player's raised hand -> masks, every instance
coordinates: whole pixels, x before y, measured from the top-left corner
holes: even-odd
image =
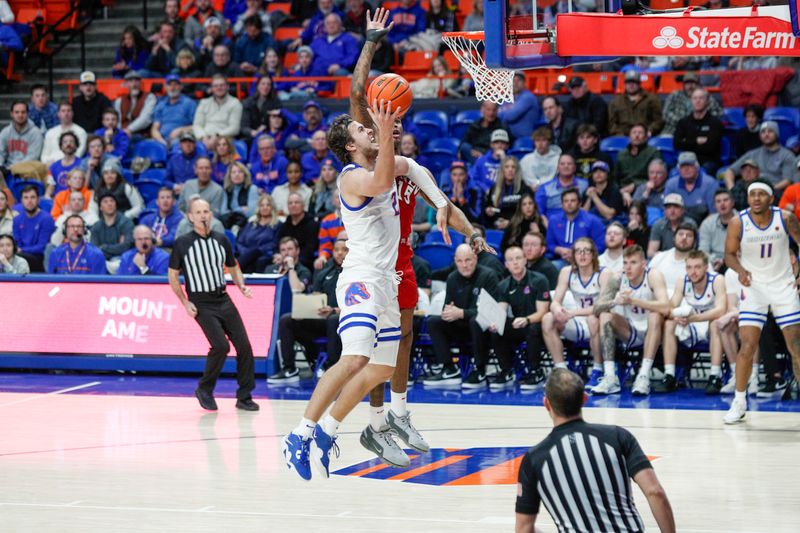
[[[391,102],[386,100],[376,100],[372,102],[368,112],[380,137],[385,136],[393,137],[394,121],[399,117],[402,110],[399,106],[392,113],[391,108]]]
[[[366,25],[366,40],[368,41],[377,43],[379,41],[390,31],[394,24],[393,21],[387,27],[386,25],[389,15],[389,10],[381,7],[374,12],[376,13],[372,17],[370,10],[367,10]]]

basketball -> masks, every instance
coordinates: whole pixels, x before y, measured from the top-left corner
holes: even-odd
[[[392,73],[386,73],[374,79],[367,89],[367,97],[368,105],[372,105],[375,100],[386,100],[390,102],[392,112],[399,107],[401,110],[401,116],[405,115],[413,101],[413,95],[408,81],[400,75]]]

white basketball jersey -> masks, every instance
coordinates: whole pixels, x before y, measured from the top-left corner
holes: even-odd
[[[789,236],[784,223],[781,210],[776,207],[771,207],[772,217],[767,226],[762,228],[757,225],[751,217],[748,209],[739,213],[742,225],[740,238],[741,258],[741,263],[752,275],[752,281],[762,284],[768,284],[793,279],[793,275],[789,252]]]
[[[381,276],[394,276],[400,236],[400,222],[395,181],[391,188],[378,196],[367,198],[361,206],[348,206],[341,197],[341,218],[348,236],[348,253],[343,264],[344,271],[363,270],[372,271]],[[342,176],[347,172],[360,167],[356,164],[348,164],[342,170],[337,179],[337,185]]]
[[[598,299],[600,292],[600,272],[593,272],[587,281],[582,280],[578,270],[570,270],[568,287],[574,298],[581,308],[587,308],[592,306]]]
[[[687,275],[684,280],[683,291],[683,296],[684,302],[692,308],[695,314],[703,313],[713,308],[715,304],[716,295],[713,284],[717,274],[712,274],[706,273],[706,278],[705,285],[701,294],[697,294],[694,289],[694,286]]]
[[[649,268],[645,270],[642,282],[637,286],[633,286],[626,275],[622,275],[621,289],[631,289],[631,298],[636,299],[650,301],[655,299],[654,293],[649,284]],[[626,315],[637,321],[646,320],[648,311],[633,305],[624,306]]]

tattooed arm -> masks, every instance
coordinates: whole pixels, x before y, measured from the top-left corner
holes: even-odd
[[[599,317],[601,313],[607,312],[616,305],[615,299],[621,285],[621,277],[613,274],[607,281],[604,287],[602,287],[600,297],[593,307],[593,314]]]
[[[350,94],[350,115],[357,121],[361,123],[366,127],[371,128],[373,123],[368,111],[370,105],[367,101],[366,94],[366,84],[377,44],[389,31],[393,27],[393,22],[386,26],[390,11],[379,7],[373,16],[367,11],[366,39],[353,72]]]

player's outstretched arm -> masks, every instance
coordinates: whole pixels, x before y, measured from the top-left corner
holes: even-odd
[[[368,112],[369,106],[366,96],[366,84],[377,44],[389,31],[393,25],[393,22],[386,26],[390,10],[379,8],[375,11],[374,16],[367,9],[366,39],[353,72],[350,94],[350,116],[370,129],[373,125],[372,120]]]

